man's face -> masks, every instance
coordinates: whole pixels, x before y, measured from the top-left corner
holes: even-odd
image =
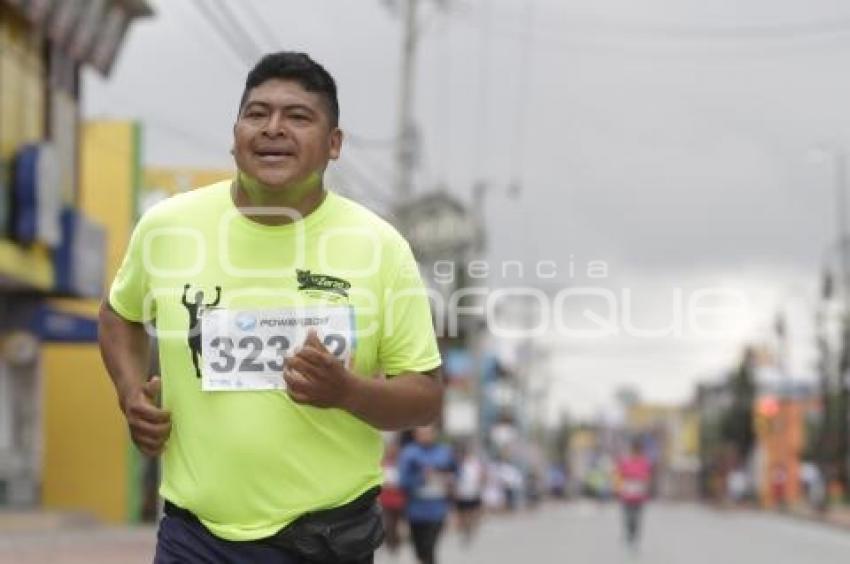
[[[415,428],[414,433],[414,437],[417,443],[428,446],[435,443],[437,436],[436,428],[432,425],[428,425]]]
[[[320,94],[308,92],[295,81],[272,79],[250,90],[234,127],[234,158],[240,171],[269,188],[281,190],[319,180],[330,159],[338,159],[343,135],[338,128],[331,126],[325,103]]]

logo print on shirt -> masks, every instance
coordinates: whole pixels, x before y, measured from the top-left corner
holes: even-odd
[[[297,278],[299,285],[298,290],[318,290],[330,292],[344,297],[348,297],[348,291],[351,287],[351,283],[342,279],[328,275],[320,274],[313,274],[308,270],[296,270]]]
[[[193,302],[188,301],[188,295],[191,284],[184,284],[184,290],[181,302],[186,309],[189,315],[188,340],[188,344],[193,365],[194,366],[197,378],[201,378],[201,373],[199,365],[201,354],[202,343],[201,338],[200,317],[203,313],[203,309],[217,306],[220,302],[221,296],[221,286],[215,286],[216,296],[214,302],[204,304],[205,294],[201,289],[195,293]]]
[[[257,319],[255,316],[248,313],[241,313],[235,318],[235,323],[238,328],[243,331],[251,331],[257,327]]]

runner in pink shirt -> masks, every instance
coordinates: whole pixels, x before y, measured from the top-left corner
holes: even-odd
[[[640,530],[642,509],[645,503],[649,498],[652,467],[650,460],[642,454],[642,446],[639,440],[632,441],[630,454],[619,461],[617,471],[619,482],[619,495],[624,511],[624,523],[626,531],[626,539],[630,545],[634,546],[638,541]]]

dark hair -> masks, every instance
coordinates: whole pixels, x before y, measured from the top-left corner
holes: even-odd
[[[269,80],[277,79],[294,81],[307,91],[319,94],[324,98],[327,108],[329,120],[332,127],[337,127],[339,120],[339,108],[336,85],[333,78],[327,70],[304,53],[288,51],[265,54],[249,73],[239,105],[240,114],[251,90]]]
[[[639,437],[633,437],[630,442],[631,450],[638,454],[642,454],[644,450],[644,445],[643,440]]]

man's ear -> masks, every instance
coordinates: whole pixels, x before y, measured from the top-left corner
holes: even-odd
[[[340,157],[344,134],[342,130],[337,127],[331,132],[329,141],[330,145],[329,150],[329,158],[334,161]]]

